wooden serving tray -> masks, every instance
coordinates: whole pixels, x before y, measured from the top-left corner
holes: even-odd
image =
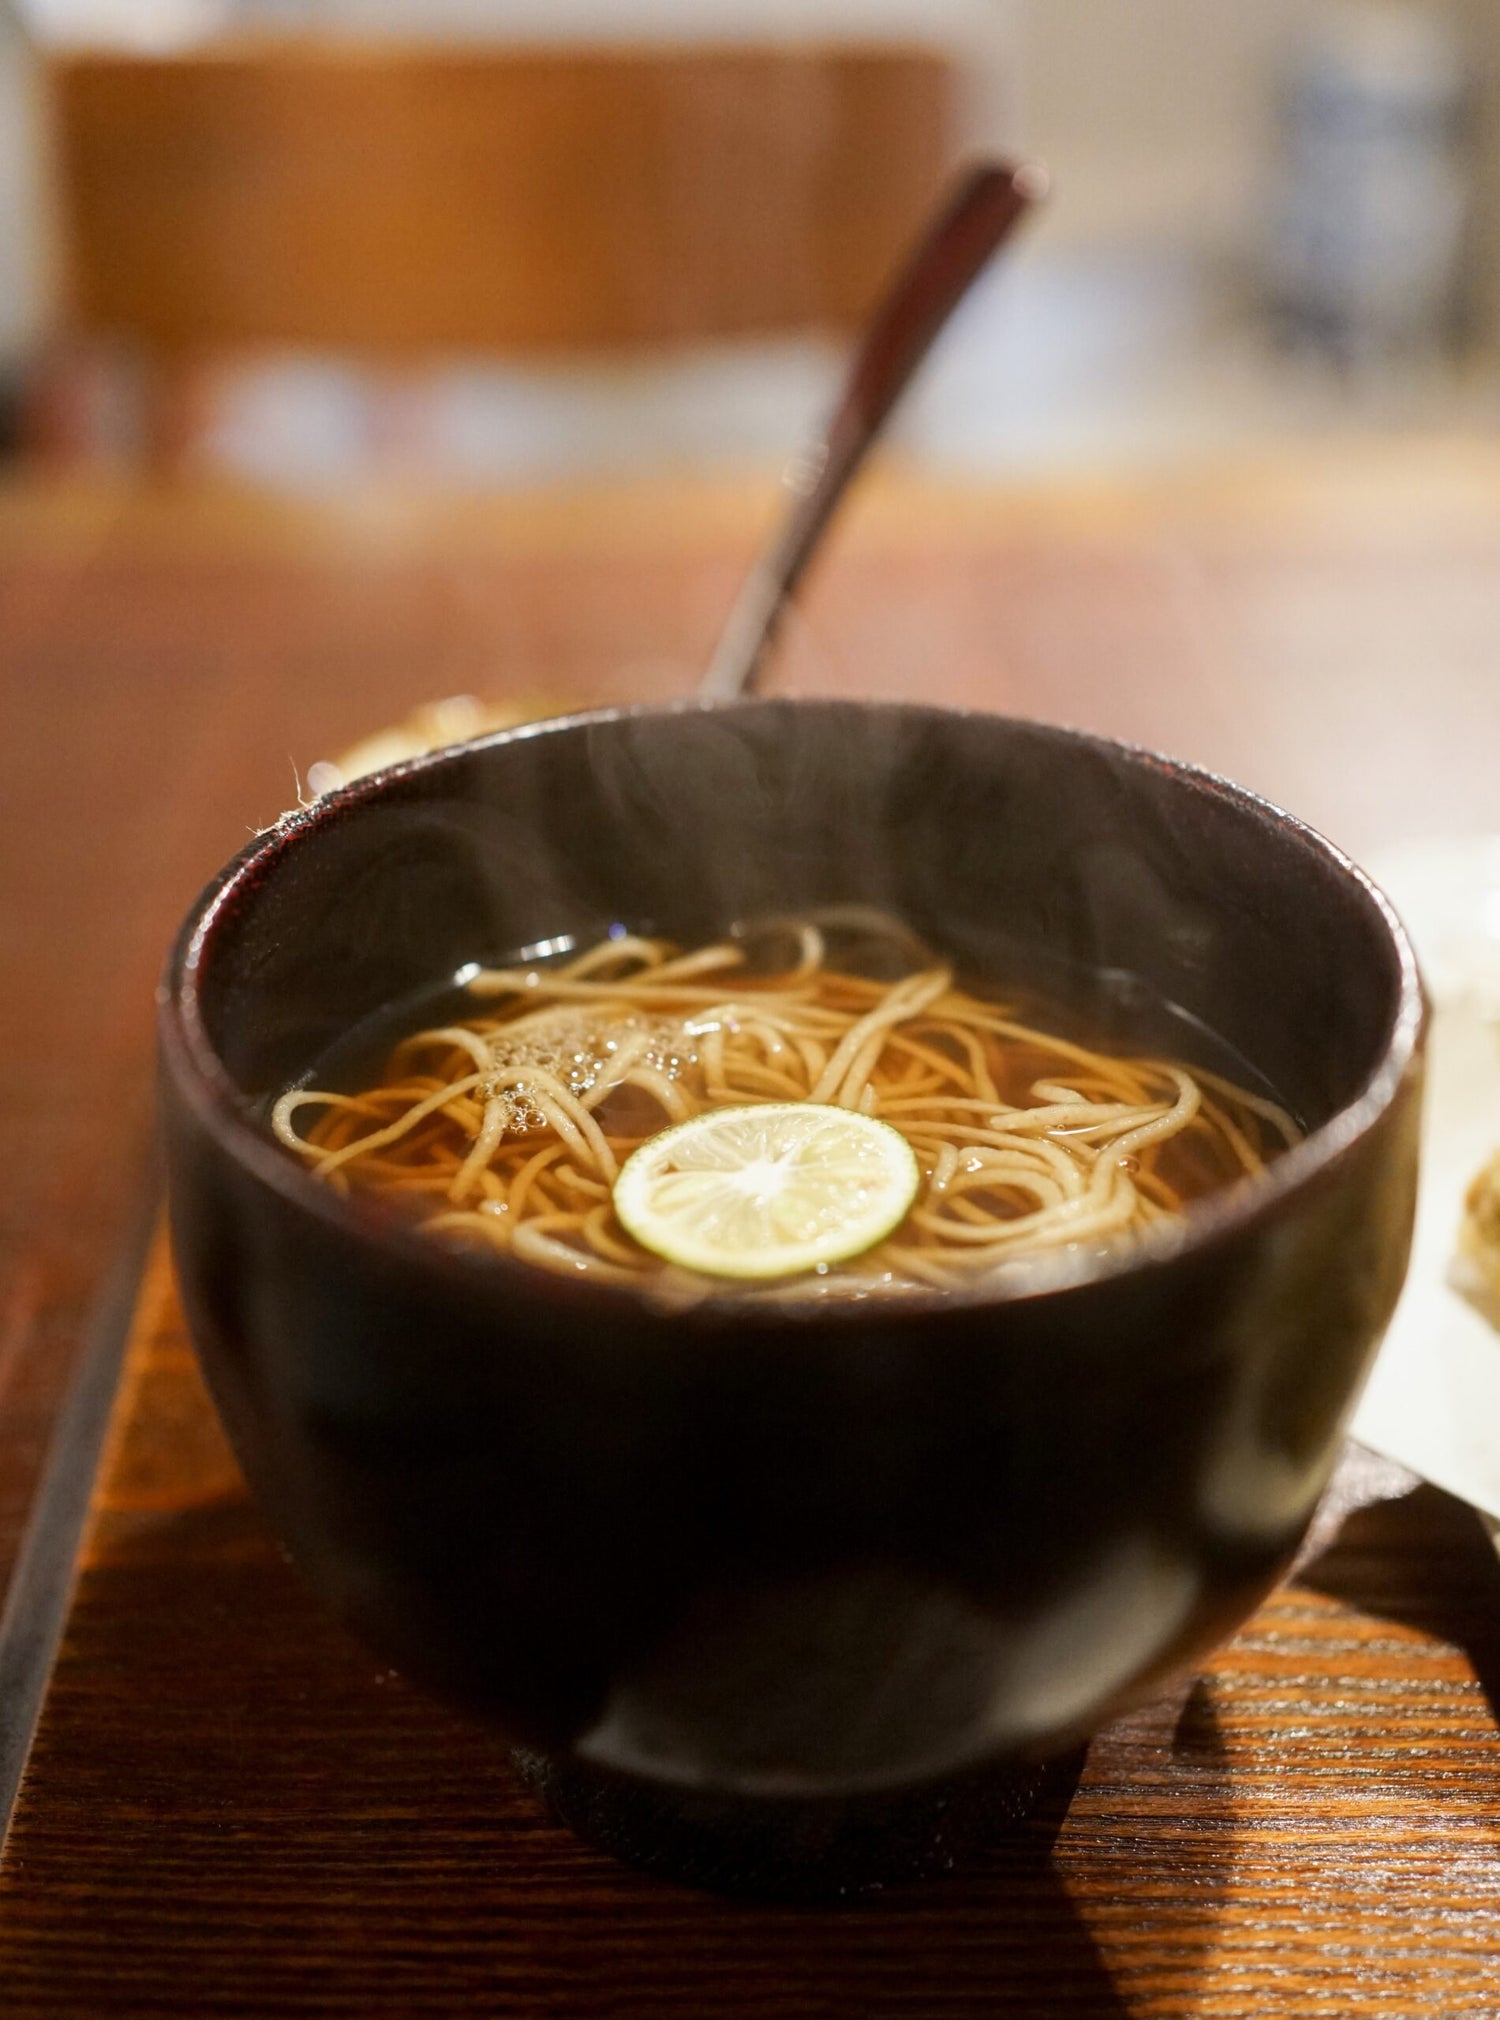
[[[1303,1569],[1191,1685],[1098,1738],[1065,1821],[1041,1819],[958,1872],[835,1910],[790,1909],[724,1901],[647,1878],[576,1842],[535,1804],[494,1739],[410,1690],[330,1622],[290,1568],[250,1500],[201,1386],[159,1239],[143,1278],[63,1639],[0,1869],[0,2005],[10,2020],[43,2015],[376,2015],[843,2016],[959,2020],[959,2016],[1456,2016],[1500,2015],[1500,1567],[1469,1510],[1352,1449]]]

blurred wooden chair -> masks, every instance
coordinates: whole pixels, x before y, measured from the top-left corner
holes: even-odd
[[[273,347],[350,352],[385,363],[435,355],[637,354],[696,340],[852,325],[863,313],[931,202],[950,160],[951,72],[939,54],[909,47],[471,49],[279,41],[236,43],[163,59],[90,52],[57,55],[49,65],[64,273],[61,336],[65,345],[124,344],[166,379],[206,357]]]

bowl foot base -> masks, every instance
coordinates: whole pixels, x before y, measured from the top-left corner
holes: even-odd
[[[1072,1797],[1084,1759],[1083,1749],[1048,1763],[1006,1763],[917,1788],[848,1797],[797,1799],[721,1797],[651,1784],[569,1757],[515,1749],[511,1759],[524,1781],[578,1837],[631,1865],[682,1884],[731,1895],[797,1901],[853,1899],[880,1888],[941,1873],[1025,1828],[1044,1856]]]

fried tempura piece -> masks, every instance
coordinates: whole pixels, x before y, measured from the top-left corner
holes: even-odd
[[[1460,1230],[1458,1247],[1465,1274],[1475,1290],[1482,1290],[1486,1304],[1500,1311],[1500,1151],[1497,1151],[1471,1182],[1465,1197],[1465,1210]]]

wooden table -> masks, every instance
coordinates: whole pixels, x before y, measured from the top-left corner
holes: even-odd
[[[0,1976],[6,2013],[751,2013],[1500,2015],[1499,1574],[1471,1517],[1430,1490],[1352,1479],[1364,1506],[1191,1690],[1101,1739],[1049,1860],[1041,1827],[959,1877],[843,1916],[733,1907],[642,1881],[571,1843],[515,1787],[500,1752],[405,1690],[322,1620],[267,1538],[205,1409],[160,1265],[150,1275],[70,1624],[0,1873]],[[755,487],[614,492],[459,505],[398,499],[278,509],[224,496],[17,488],[0,494],[0,1030],[8,1069],[0,1083],[0,1582],[10,1571],[89,1312],[131,1207],[148,1111],[150,987],[176,916],[216,864],[296,796],[299,770],[417,702],[461,689],[595,701],[681,692],[700,664],[767,507]],[[782,675],[790,689],[920,695],[1084,723],[1194,756],[1272,794],[1360,853],[1405,833],[1500,824],[1500,450],[1438,442],[1136,483],[958,494],[890,476],[864,492],[810,597]]]

